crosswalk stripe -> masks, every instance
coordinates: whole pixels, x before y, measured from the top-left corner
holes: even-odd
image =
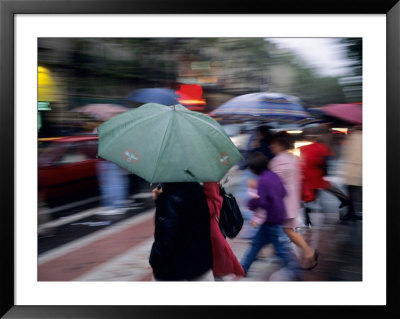
[[[62,217],[56,220],[41,224],[38,228],[39,233],[43,230],[47,228],[59,227],[60,226],[71,223],[77,220],[93,215],[99,211],[101,207],[97,207],[92,209],[91,209],[65,217]]]
[[[153,217],[154,215],[154,208],[152,208],[130,218],[123,221],[123,223],[119,223],[110,226],[104,229],[100,230],[76,240],[48,251],[39,256],[38,261],[38,265],[41,265],[57,258],[63,255],[71,252],[84,246],[119,232],[134,225],[142,222]]]
[[[72,208],[97,201],[101,198],[100,196],[97,196],[74,202],[60,206],[54,208],[48,209],[48,213],[56,213],[56,212]]]

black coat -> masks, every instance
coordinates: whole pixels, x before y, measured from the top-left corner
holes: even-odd
[[[158,280],[178,281],[179,280],[190,280],[200,276],[212,268],[212,254],[210,232],[210,216],[207,203],[202,186],[198,183],[167,183],[163,185],[163,192],[156,201],[155,231],[153,244],[150,256],[150,264],[153,269],[153,275]]]

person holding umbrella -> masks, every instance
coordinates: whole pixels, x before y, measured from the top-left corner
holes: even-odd
[[[149,262],[153,270],[154,279],[158,281],[210,281],[214,279],[211,271],[213,263],[210,230],[210,215],[208,209],[207,202],[203,190],[200,184],[195,182],[181,183],[165,183],[159,188],[153,189],[153,198],[156,204],[154,242],[152,246]]]
[[[172,281],[213,280],[212,271],[213,262],[210,229],[210,214],[205,195],[200,182],[218,182],[243,157],[223,129],[217,122],[207,115],[191,111],[180,105],[167,106],[154,103],[149,103],[115,117],[99,126],[99,156],[113,162],[152,183],[161,184],[152,191],[156,206],[154,241],[149,260],[155,280]]]
[[[235,279],[238,279],[245,276],[244,271],[238,260],[222,233],[219,227],[218,220],[223,201],[219,191],[220,187],[218,183],[214,182],[203,182],[203,189],[207,203],[210,216],[210,226],[208,231],[205,226],[203,231],[200,230],[200,234],[210,233],[212,253],[212,275],[209,271],[206,274],[196,278],[196,280],[218,280],[226,280],[227,277],[233,275]],[[158,198],[164,193],[161,187],[153,188],[153,198],[158,204]],[[176,183],[185,188],[188,183]],[[209,241],[203,238],[202,242],[205,244]],[[197,268],[200,264],[196,264],[191,269]],[[204,261],[210,256],[206,255],[202,260]],[[184,255],[187,252],[183,251],[180,255]],[[152,250],[156,251],[154,245]],[[198,217],[198,212],[194,214]],[[200,208],[197,204],[196,209]],[[192,200],[190,204],[194,204]],[[159,226],[160,229],[163,226]],[[200,251],[204,251],[201,248]]]

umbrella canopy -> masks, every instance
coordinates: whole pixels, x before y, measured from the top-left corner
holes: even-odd
[[[328,104],[330,105],[323,106],[321,109],[326,115],[334,117],[348,122],[354,124],[362,124],[362,105],[360,104]]]
[[[321,110],[321,108],[317,107],[319,108],[313,107],[315,108],[307,108],[307,112],[314,116],[318,118],[323,118],[325,114],[325,112]]]
[[[299,99],[296,97],[284,94],[264,92],[260,92],[258,93],[252,93],[238,96],[227,101],[212,112],[213,115],[218,116],[231,115],[244,116],[248,115],[253,116],[262,116],[266,121],[287,122],[292,122],[303,121],[309,119],[314,120],[312,116],[307,112],[300,103]]]
[[[134,102],[147,103],[156,103],[165,105],[169,106],[170,105],[175,105],[179,103],[177,99],[180,98],[173,89],[163,88],[145,88],[141,89],[135,90],[128,95],[127,99]]]
[[[99,139],[98,156],[111,161],[146,180],[151,183],[174,182],[209,181],[217,182],[226,174],[228,170],[240,160],[242,156],[220,125],[208,116],[197,112],[191,111],[181,105],[167,106],[154,103],[148,103],[138,108],[115,117],[98,127]]]
[[[89,104],[84,106],[75,108],[71,110],[72,112],[83,113],[94,117],[98,120],[100,121],[104,121],[108,120],[118,114],[128,111],[130,109],[123,106],[115,104]]]

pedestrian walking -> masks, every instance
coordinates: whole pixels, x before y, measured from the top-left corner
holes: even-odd
[[[220,194],[220,185],[215,182],[204,182],[203,187],[210,213],[210,228],[213,259],[213,274],[215,280],[223,280],[230,276],[234,276],[234,279],[238,279],[245,276],[244,271],[237,258],[220,230],[218,221],[219,221],[223,200]]]
[[[100,159],[96,164],[97,173],[101,198],[101,202],[102,210],[96,214],[99,215],[110,215],[125,214],[128,205],[133,206],[141,206],[141,203],[137,203],[133,201],[129,200],[129,180],[128,176],[129,172],[123,169],[111,161]],[[98,126],[103,122],[97,121],[93,123],[95,127],[91,133],[98,135]]]
[[[311,270],[318,264],[318,252],[315,248],[310,247],[301,235],[294,230],[298,225],[297,221],[301,210],[301,196],[300,198],[301,183],[300,160],[295,156],[287,151],[292,148],[291,136],[283,131],[273,135],[271,139],[271,149],[275,156],[269,163],[269,168],[279,176],[286,190],[286,196],[284,197],[284,201],[287,217],[283,224],[283,230],[292,242],[301,249],[301,264],[303,268]]]
[[[362,219],[361,213],[362,211],[362,126],[357,126],[347,139],[343,147],[342,163],[343,167],[342,174],[344,178],[350,200],[350,202],[347,213],[341,217],[341,220],[357,220]]]
[[[113,162],[151,183],[161,183],[161,189],[152,190],[156,208],[154,241],[149,260],[155,280],[213,280],[212,271],[212,253],[210,229],[210,214],[204,192],[200,182],[218,182],[243,157],[217,121],[204,114],[191,111],[179,104],[170,106],[154,103],[147,103],[139,107],[112,118],[99,127],[99,141],[98,156]]]
[[[286,191],[278,175],[272,171],[268,169],[268,159],[263,153],[254,153],[249,159],[249,167],[253,173],[259,176],[257,190],[258,196],[249,200],[248,207],[253,211],[263,209],[266,213],[266,219],[258,228],[257,232],[253,238],[249,247],[241,260],[242,267],[247,274],[250,267],[262,248],[268,244],[272,244],[278,257],[282,260],[283,266],[292,272],[293,279],[299,275],[300,267],[295,256],[291,250],[288,241],[281,239],[285,237],[282,225],[287,218],[287,215],[283,199],[286,195]]]
[[[334,155],[328,141],[330,132],[325,126],[312,127],[306,135],[312,143],[304,146],[300,147],[300,153],[302,177],[302,183],[301,190],[302,200],[305,204],[305,223],[307,227],[312,225],[309,215],[311,211],[307,204],[317,199],[319,190],[327,191],[335,196],[340,202],[339,209],[349,204],[350,202],[349,197],[336,186],[323,178],[327,173],[327,162],[330,157]]]
[[[212,273],[213,262],[210,229],[210,214],[205,195],[202,186],[196,182],[178,182],[176,183],[165,183],[159,188],[153,189],[153,197],[156,205],[154,241],[151,251],[149,261],[153,271],[154,279],[158,281],[201,281],[214,280]]]
[[[104,160],[99,160],[97,163],[97,171],[101,195],[101,203],[102,209],[97,215],[106,215],[121,214],[125,213],[129,192],[128,193],[129,182],[127,172],[112,162]]]
[[[248,160],[254,153],[259,152],[265,155],[270,160],[274,156],[270,149],[271,126],[266,125],[259,125],[250,137],[243,159],[239,163],[239,169],[243,170],[243,178],[241,184],[242,191],[237,197],[242,208],[243,216],[245,221],[243,229],[240,234],[240,238],[251,239],[255,235],[256,231],[251,225],[253,214],[247,207],[247,203],[251,196],[252,188],[255,188],[257,184],[258,176],[251,172],[248,166]]]
[[[252,154],[256,152],[260,152],[265,155],[269,159],[273,159],[271,158],[275,155],[271,152],[270,145],[271,131],[271,127],[267,125],[259,125],[249,139],[246,149],[245,155],[243,159],[239,162],[239,168],[243,170],[248,168],[248,159]]]

